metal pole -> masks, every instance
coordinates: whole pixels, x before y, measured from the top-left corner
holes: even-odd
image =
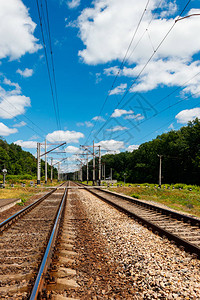
[[[101,149],[100,151],[101,146],[99,144],[98,148],[99,146],[99,187],[101,184]]]
[[[104,165],[104,181],[106,179],[105,166],[105,162]]]
[[[58,183],[60,180],[60,161],[58,164]]]
[[[162,163],[162,155],[158,155],[159,157],[159,186],[161,189],[161,183],[162,171],[161,169],[162,165],[161,167]]]
[[[112,181],[112,167],[110,170],[110,177]]]
[[[93,142],[93,185],[95,185],[95,158],[94,145],[94,140]]]
[[[51,182],[52,184],[53,176],[53,158],[51,158]]]
[[[83,181],[82,170],[82,165],[81,163],[80,174],[80,181],[82,182]]]
[[[89,175],[88,162],[88,150],[87,153],[87,185],[89,180]]]
[[[47,146],[46,139],[45,140],[45,184],[47,184],[47,153],[46,155],[47,150]]]
[[[37,143],[37,184],[40,184],[41,174],[41,166],[40,151],[40,143]]]

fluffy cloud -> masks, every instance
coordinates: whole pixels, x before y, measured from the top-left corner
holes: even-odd
[[[127,84],[121,84],[109,92],[110,95],[123,94],[127,87]]]
[[[94,126],[90,121],[87,121],[83,122],[79,122],[75,124],[79,127],[84,126],[89,127],[93,127]]]
[[[92,120],[97,121],[105,122],[104,121],[106,120],[101,116],[96,116],[92,118]]]
[[[137,121],[141,120],[145,118],[144,116],[140,114],[135,114],[137,115],[134,114],[130,114],[132,115],[128,115],[124,117],[124,119],[131,120],[132,119]]]
[[[200,120],[200,108],[196,107],[198,108],[188,109],[184,110],[178,113],[175,118],[176,118],[178,123],[185,124],[189,122],[190,121],[194,120],[195,118],[199,118]]]
[[[99,144],[102,148],[100,149],[104,150],[119,151],[119,150],[124,148],[124,142],[122,141],[111,140],[113,139],[109,140],[101,141],[95,144],[97,147]]]
[[[127,149],[126,150],[126,151],[131,152],[134,150],[137,150],[139,147],[139,145],[129,145]]]
[[[123,131],[129,129],[127,127],[119,126],[115,126],[113,127],[105,130],[112,132]]]
[[[37,148],[37,142],[33,141],[28,141],[18,140],[13,143],[17,145],[18,145],[24,148],[30,149]]]
[[[21,91],[20,87],[16,84],[11,83],[8,79],[6,81],[10,86],[14,86],[17,87],[13,90],[7,91],[1,87],[0,88],[0,99],[2,99],[0,103],[0,117],[4,119],[11,119],[14,117],[25,113],[25,108],[31,106],[31,103],[30,98],[23,95],[21,95]]]
[[[19,69],[15,72],[19,73],[21,76],[28,78],[26,77],[31,77],[33,74],[33,69],[24,68],[26,69],[23,71]]]
[[[84,134],[80,132],[72,131],[66,131],[58,130],[60,131],[55,131],[51,133],[48,134],[47,137],[46,137],[49,142],[61,142],[74,143],[78,143],[80,138],[83,138],[84,136]]]
[[[72,9],[77,8],[80,4],[80,0],[70,0],[72,1],[68,1],[67,4],[70,9]]]
[[[26,123],[23,121],[22,121],[19,123],[14,125],[14,127],[19,127],[17,128],[21,127],[26,126]]]
[[[67,146],[65,149],[66,152],[69,153],[77,153],[81,150],[77,147],[73,146]]]
[[[36,43],[39,41],[33,36],[35,30],[36,24],[32,20],[29,15],[28,9],[21,0],[10,0],[8,1],[0,1],[0,59],[8,57],[12,60],[19,58],[26,53],[33,53],[42,47]]]
[[[93,65],[119,60],[122,61],[132,38],[134,31],[144,10],[146,4],[146,0],[136,1],[138,0],[94,0],[93,7],[84,9],[78,20],[80,35],[85,47],[83,50],[79,51],[79,55],[85,63]],[[193,61],[194,55],[199,53],[200,45],[200,39],[196,38],[199,32],[199,19],[194,17],[177,22],[173,29],[167,37],[163,44],[142,73],[131,91],[146,91],[154,89],[160,85],[175,86],[183,85],[185,81],[193,76],[195,71],[200,72],[200,61]],[[146,63],[174,23],[178,15],[178,11],[176,1],[162,1],[161,11],[152,17],[158,4],[158,0],[152,0],[149,4],[141,24],[128,54],[127,59],[129,67],[123,69],[120,75],[136,78],[143,68]],[[200,82],[200,78],[196,78],[193,82],[189,82],[186,86],[185,92],[190,92],[194,93],[199,90]],[[119,69],[115,66],[104,70],[104,73],[109,76],[117,76]],[[113,94],[123,92],[123,88],[119,86],[113,90]],[[187,14],[200,13],[200,9],[191,9]]]
[[[133,33],[144,10],[146,4],[146,0],[136,1],[138,0],[94,0],[94,8],[86,8],[82,13],[79,19],[80,36],[86,48],[78,53],[83,58],[85,62],[89,64],[105,63],[117,59],[122,60],[133,35]],[[198,18],[191,18],[190,22],[184,21],[178,22],[173,30],[165,41],[164,46],[159,49],[159,57],[179,57],[186,58],[190,57],[195,53],[199,52],[200,45],[200,41],[196,39],[199,29],[199,22]],[[147,34],[146,33],[131,57],[128,55],[130,63],[147,60],[153,52],[152,45],[153,43],[155,49],[173,24],[176,17],[172,18],[164,18],[161,10],[161,15],[157,14],[152,21]],[[137,34],[136,42],[146,29],[158,4],[158,0],[151,0],[141,25]],[[172,11],[173,2],[168,1],[168,11]],[[199,13],[200,9],[193,9],[187,14],[195,13]],[[165,15],[167,15],[166,2],[163,0],[162,9],[165,5]],[[132,49],[136,46],[133,42]],[[150,35],[152,43],[149,40]]]
[[[115,109],[111,116],[111,117],[116,118],[117,117],[121,117],[123,115],[130,114],[128,115],[135,113],[131,110],[127,111],[128,110],[119,109]]]
[[[19,131],[15,128],[10,128],[6,126],[6,125],[1,122],[0,123],[0,136],[10,136],[8,135],[16,133]]]

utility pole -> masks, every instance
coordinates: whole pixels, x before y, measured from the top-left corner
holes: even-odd
[[[60,161],[58,164],[58,183],[60,180]]]
[[[80,169],[80,181],[82,182],[83,181],[82,170],[82,164],[81,162]]]
[[[95,155],[94,148],[95,150],[94,145],[94,139],[93,141],[93,185],[95,185]]]
[[[99,144],[98,148],[99,146],[99,186],[101,186],[101,147]]]
[[[53,176],[53,158],[51,158],[51,182],[52,184]]]
[[[88,150],[87,153],[87,185],[89,180],[89,175],[88,162]]]
[[[40,152],[40,148],[41,144],[39,143],[37,143],[37,184],[40,184],[41,174],[41,165]]]
[[[46,155],[47,149],[47,143],[45,138],[45,184],[47,184],[47,153]]]
[[[162,166],[161,167],[162,163],[162,156],[164,155],[158,155],[159,159],[159,186],[161,189],[161,185],[162,181],[161,183],[162,173],[162,168],[161,170]]]

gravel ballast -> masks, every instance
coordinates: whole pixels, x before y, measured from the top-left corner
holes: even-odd
[[[106,275],[101,288],[102,277],[99,281],[99,286],[100,292],[93,287],[90,299],[200,299],[200,275],[199,273],[200,261],[188,253],[181,250],[166,239],[156,235],[136,222],[132,219],[108,205],[86,191],[80,189],[74,193],[74,210],[77,210],[76,201],[79,206],[79,214],[84,214],[84,230],[90,231],[88,236],[92,238],[91,231],[95,240],[102,244],[102,252],[104,256],[106,255],[107,264],[113,269],[113,284],[115,281],[115,287],[110,281],[109,285],[105,283]],[[93,264],[94,257],[101,256],[94,248],[93,253],[87,252],[87,259]],[[77,246],[82,246],[82,252],[84,253],[87,243],[91,243],[90,239],[81,242],[82,236],[77,241]],[[82,284],[82,292],[78,295],[82,299],[89,299],[84,297],[83,292],[87,293],[88,285],[88,280],[86,285]],[[79,271],[79,286],[83,282],[85,274],[77,264]],[[97,280],[91,275],[90,283],[92,287]],[[75,222],[79,232],[81,232],[80,222]],[[81,261],[81,250],[78,255]]]

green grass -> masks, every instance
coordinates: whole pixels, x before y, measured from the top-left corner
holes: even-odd
[[[173,190],[173,186],[169,186],[169,189],[163,187],[160,189],[153,185],[147,184],[143,184],[139,186],[131,183],[131,187],[126,186],[110,188],[111,190],[131,196],[135,198],[158,202],[177,210],[186,212],[200,217],[200,188],[196,186],[188,186],[184,185],[183,189],[175,188]]]

